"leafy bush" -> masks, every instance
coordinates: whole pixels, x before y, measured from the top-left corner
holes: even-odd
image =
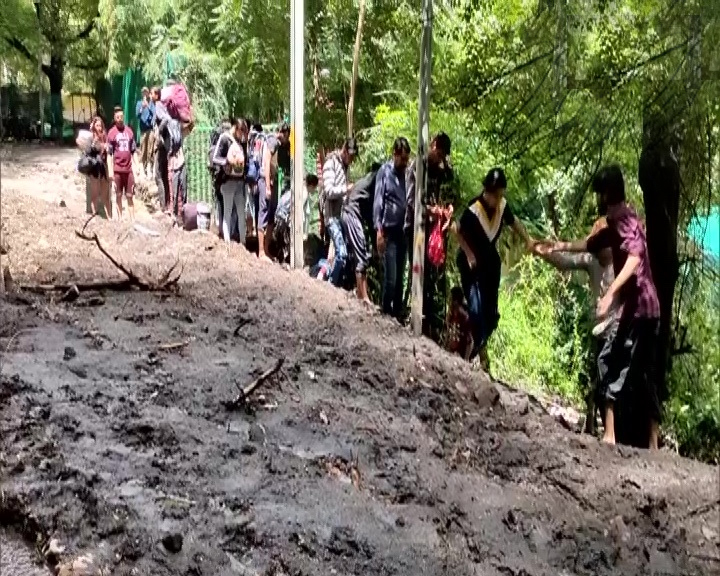
[[[582,399],[581,382],[585,376],[587,340],[584,320],[589,301],[587,291],[578,284],[577,280],[561,274],[535,258],[528,257],[522,259],[503,279],[499,296],[500,324],[489,344],[493,375],[500,379],[534,391],[553,394],[577,403]]]
[[[720,294],[717,289],[719,268],[715,261],[708,270],[693,274],[687,269],[684,294],[677,303],[681,324],[687,327],[686,341],[692,345],[692,353],[675,358],[669,380],[670,397],[665,407],[666,415],[665,429],[668,438],[681,454],[696,457],[707,461],[720,462],[720,343],[717,336],[720,331]]]

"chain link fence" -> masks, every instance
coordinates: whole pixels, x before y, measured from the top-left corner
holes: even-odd
[[[211,176],[207,167],[208,155],[210,144],[210,135],[214,128],[209,125],[196,125],[192,132],[185,140],[183,144],[188,177],[188,202],[204,202],[212,206],[214,202],[214,195]]]

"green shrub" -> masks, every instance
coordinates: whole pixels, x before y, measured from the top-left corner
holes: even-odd
[[[493,375],[502,380],[535,391],[553,394],[574,402],[581,401],[581,384],[586,366],[586,338],[583,319],[587,305],[587,296],[574,279],[564,276],[535,258],[528,257],[521,260],[503,279],[499,296],[500,324],[489,344]]]

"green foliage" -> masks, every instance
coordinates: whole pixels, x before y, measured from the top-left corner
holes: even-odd
[[[670,380],[670,398],[666,406],[667,422],[670,436],[682,454],[696,456],[708,461],[720,462],[720,343],[717,336],[720,331],[720,294],[717,289],[720,270],[717,262],[710,262],[708,268],[700,273],[686,268],[687,276],[684,280],[687,287],[679,304],[679,313],[684,325],[688,327],[687,340],[693,347],[692,353],[678,357],[675,361]]]
[[[573,282],[539,261],[528,257],[521,260],[504,279],[499,301],[501,319],[498,329],[488,345],[494,375],[502,380],[523,386],[531,390],[556,394],[567,400],[577,402],[581,400],[581,384],[586,366],[587,334],[582,320],[589,301],[587,293],[579,290]]]

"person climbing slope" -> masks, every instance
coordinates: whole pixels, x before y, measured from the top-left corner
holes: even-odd
[[[486,344],[499,323],[498,296],[501,273],[501,260],[496,245],[504,225],[510,226],[524,241],[529,251],[536,244],[530,237],[521,222],[513,214],[504,197],[507,186],[505,174],[501,168],[494,168],[488,172],[484,180],[482,193],[474,199],[452,227],[460,245],[457,258],[457,263],[461,277],[461,284],[468,306],[473,335],[474,344],[469,359],[473,360],[479,354],[481,365],[485,371],[489,369]]]
[[[381,165],[375,162],[368,173],[357,181],[346,197],[342,209],[341,220],[349,251],[355,262],[356,286],[357,297],[367,305],[372,305],[368,292],[367,275],[367,270],[372,257],[372,250],[367,246],[366,237],[366,230],[373,230],[373,207],[377,173]]]
[[[615,279],[597,305],[597,315],[601,318],[607,317],[614,303],[622,307],[618,328],[609,350],[601,359],[601,388],[605,404],[605,430],[603,441],[609,444],[616,444],[616,410],[621,410],[619,436],[620,443],[650,446],[651,450],[658,448],[661,413],[655,370],[660,314],[660,306],[651,271],[644,228],[636,213],[626,202],[624,178],[620,166],[612,165],[602,169],[594,178],[592,186],[597,195],[600,212],[606,209],[608,226],[586,240],[554,243],[552,251],[597,252],[606,248],[612,249]]]
[[[596,304],[606,293],[614,279],[612,252],[610,248],[605,248],[596,253],[584,252],[552,252],[552,242],[538,242],[535,248],[535,253],[560,271],[584,271],[588,276],[592,296],[589,316],[591,323],[588,333],[590,343],[588,347],[588,375],[589,385],[586,394],[586,418],[585,431],[590,434],[595,434],[596,407],[600,407],[602,415],[602,399],[599,395],[599,376],[598,361],[605,355],[617,329],[618,311],[615,307],[606,318],[598,318],[596,312]],[[588,239],[607,227],[607,219],[603,216],[596,220]]]
[[[393,159],[384,164],[377,173],[373,209],[373,220],[376,233],[378,252],[383,260],[384,266],[382,297],[382,312],[401,321],[403,311],[403,289],[406,261],[406,238],[404,232],[407,202],[405,178],[411,150],[408,140],[403,137],[397,137],[393,145]]]
[[[340,149],[333,152],[326,157],[322,172],[322,189],[321,200],[323,219],[327,233],[329,234],[334,252],[334,267],[331,273],[331,281],[336,287],[341,285],[347,259],[347,248],[342,229],[341,215],[344,198],[353,186],[348,179],[348,169],[357,156],[357,144],[354,138],[348,138]]]

